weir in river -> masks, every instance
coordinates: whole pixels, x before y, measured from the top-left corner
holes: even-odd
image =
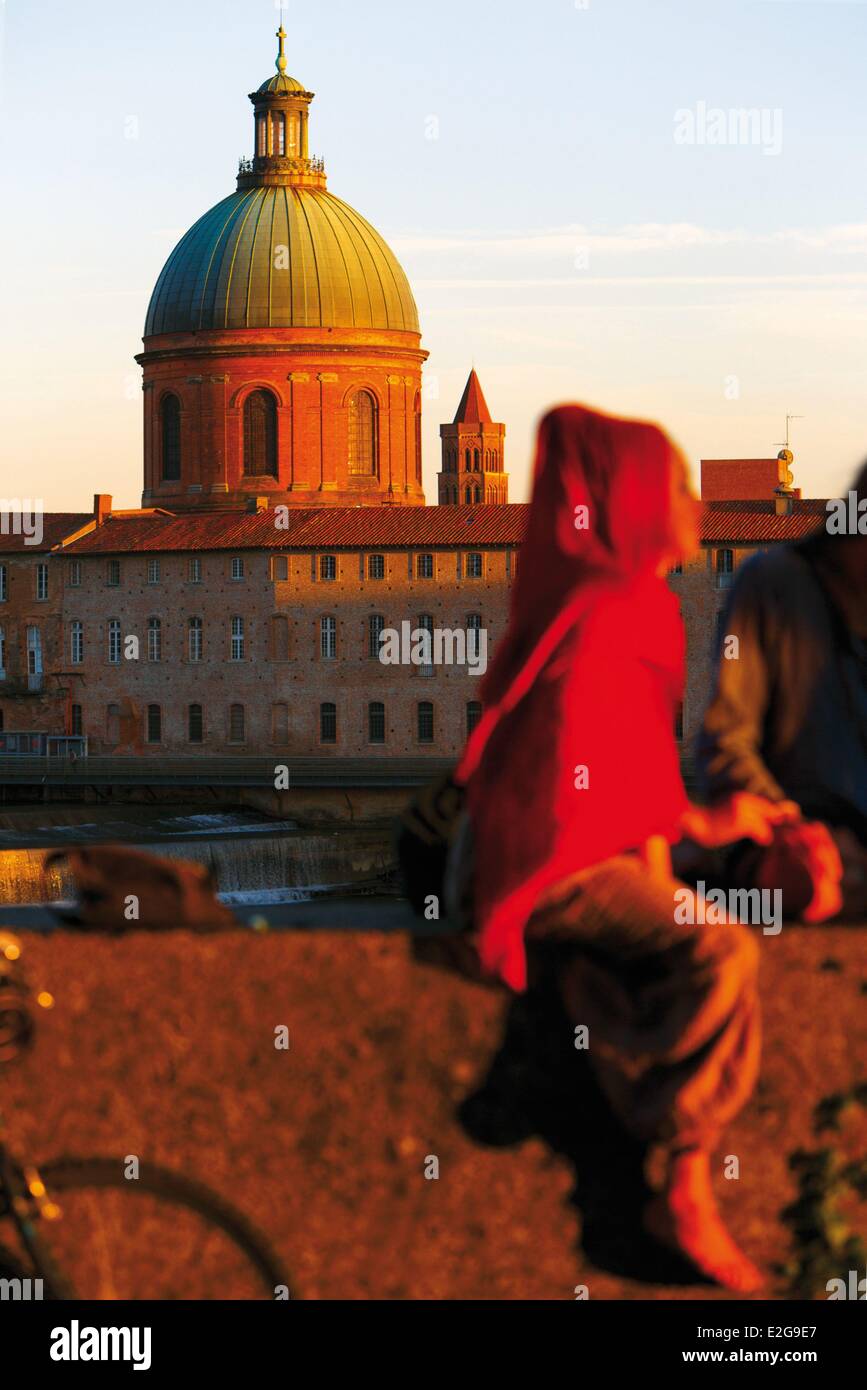
[[[271,825],[254,822],[238,826],[233,818],[209,817],[175,818],[166,836],[156,834],[149,841],[147,824],[138,827],[141,838],[122,837],[127,844],[157,855],[195,861],[211,868],[219,891],[231,900],[271,900],[282,891],[345,886],[348,892],[378,879],[386,879],[393,864],[391,827],[360,826],[324,831],[299,830],[288,827],[275,833]],[[112,843],[115,837],[103,833],[106,827],[90,824],[42,828],[38,847],[11,847],[0,851],[0,904],[25,904],[68,899],[74,896],[71,878],[62,863],[46,871],[43,864],[50,850],[44,843],[46,836],[57,849],[67,844]],[[210,824],[206,830],[201,823],[206,819]]]

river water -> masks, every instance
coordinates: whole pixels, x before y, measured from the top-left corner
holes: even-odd
[[[69,875],[61,865],[46,871],[43,863],[50,850],[73,845],[125,843],[156,854],[202,862],[212,870],[221,896],[228,902],[275,902],[296,900],[326,886],[342,886],[349,893],[370,891],[372,884],[385,882],[393,862],[390,826],[344,825],[317,830],[301,829],[291,821],[276,822],[251,812],[202,812],[200,808],[141,808],[47,807],[0,811],[0,904],[23,904],[68,899],[74,895]]]

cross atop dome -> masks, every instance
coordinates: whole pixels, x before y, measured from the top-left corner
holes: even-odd
[[[285,40],[287,36],[281,18],[281,24],[276,36],[278,37],[279,43],[279,50],[276,62],[276,68],[281,74],[285,74],[288,66],[288,61],[285,55]]]

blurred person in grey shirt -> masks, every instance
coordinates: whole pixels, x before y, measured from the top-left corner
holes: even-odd
[[[834,872],[835,855],[845,916],[867,915],[867,463],[856,477],[847,499],[849,530],[835,535],[833,511],[823,526],[803,543],[781,545],[750,558],[738,572],[726,609],[713,692],[697,745],[697,767],[701,789],[711,803],[739,790],[798,804],[804,821],[781,828],[771,850],[741,845],[734,850],[727,865],[730,876],[745,886],[782,886],[789,914],[798,916],[821,874]],[[736,655],[729,660],[724,653],[729,636],[738,637]]]

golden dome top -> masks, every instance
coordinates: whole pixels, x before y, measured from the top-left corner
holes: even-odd
[[[172,252],[155,286],[147,316],[145,336],[212,330],[301,327],[420,331],[416,305],[405,272],[383,238],[360,214],[336,196],[320,188],[289,186],[254,186],[231,194],[199,219]]]

